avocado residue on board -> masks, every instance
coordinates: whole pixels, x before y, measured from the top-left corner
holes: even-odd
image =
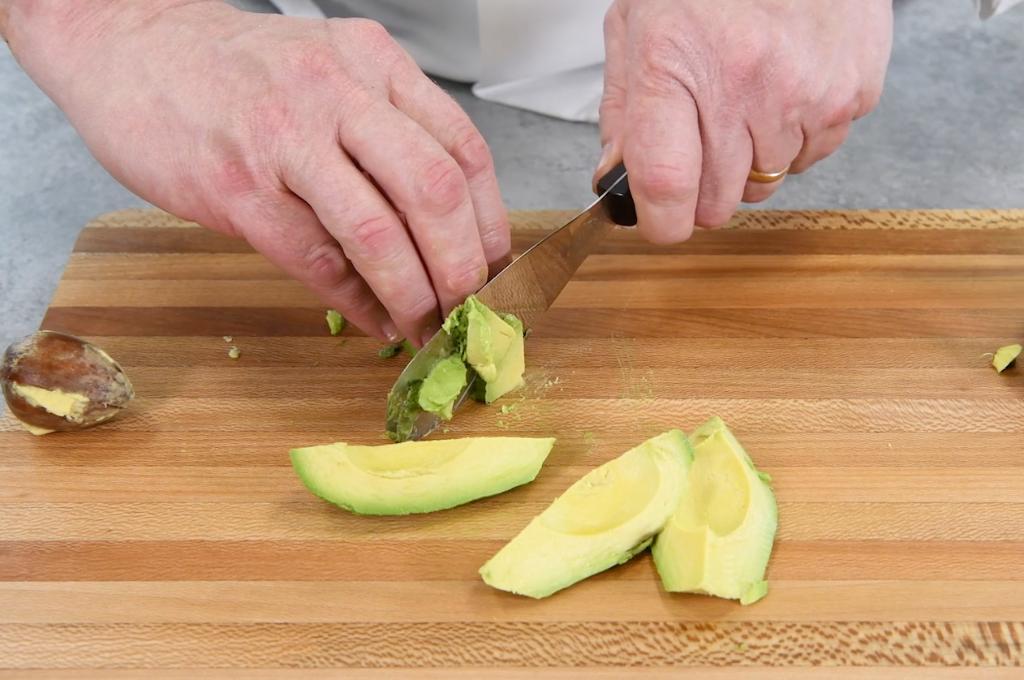
[[[418,415],[424,411],[431,412],[446,420],[451,419],[456,402],[466,384],[471,385],[470,396],[479,401],[490,403],[522,385],[525,370],[523,338],[524,330],[521,321],[512,314],[499,315],[471,295],[463,304],[453,310],[443,324],[442,330],[450,339],[451,351],[432,366],[423,380],[411,382],[404,393],[388,398],[388,420],[396,426],[388,434],[397,443],[410,438]]]
[[[325,318],[329,331],[332,336],[336,336],[343,331],[346,325],[346,321],[342,315],[337,311],[333,309],[328,309],[325,314]]]
[[[1014,365],[1017,359],[1024,349],[1021,344],[1011,344],[999,348],[993,355],[992,364],[996,371],[1000,373]]]

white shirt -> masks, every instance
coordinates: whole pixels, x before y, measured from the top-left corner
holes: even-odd
[[[302,16],[363,17],[380,21],[426,72],[445,78],[472,83],[474,94],[481,98],[569,120],[596,122],[603,84],[603,16],[613,0],[272,0],[283,13]],[[973,0],[982,19],[1004,11],[1024,0]]]

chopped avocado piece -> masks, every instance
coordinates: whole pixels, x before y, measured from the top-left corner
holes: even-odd
[[[468,324],[465,355],[466,360],[483,380],[485,384],[484,394],[486,403],[491,403],[507,393],[523,385],[525,368],[523,326],[514,315],[499,316],[474,298],[470,297],[466,303]]]
[[[342,315],[337,311],[333,309],[328,309],[325,316],[330,335],[335,336],[342,332],[346,325],[346,321]]]
[[[769,485],[760,475],[747,453],[722,420],[716,417],[703,424],[690,435],[694,458],[685,480],[681,502],[656,540],[652,549],[653,558],[665,589],[672,592],[693,592],[749,602],[757,601],[767,590],[764,577],[777,527],[777,509],[775,497]]]
[[[410,383],[405,391],[400,394],[397,398],[393,395],[389,396],[386,415],[387,422],[395,424],[394,430],[388,430],[387,436],[397,442],[403,442],[410,438],[414,429],[417,418],[423,411],[419,404],[418,396],[423,380],[418,380]]]
[[[534,480],[555,442],[553,438],[478,437],[472,438],[410,442],[376,446],[358,446],[341,443],[294,449],[289,453],[293,467],[305,486],[317,496],[356,513],[371,515],[401,515],[441,510],[506,491]]]
[[[411,356],[409,357],[415,356],[418,350],[412,343],[407,340],[403,340],[400,344],[401,344],[401,349],[407,352]]]
[[[240,356],[241,352],[237,346],[231,346],[228,350],[227,354],[229,358],[233,360],[237,360]]]
[[[401,352],[402,347],[402,343],[394,343],[396,344],[385,345],[378,350],[378,356],[381,358],[391,358],[397,355]]]
[[[424,410],[438,415],[445,420],[450,420],[455,402],[461,393],[466,384],[467,378],[467,369],[461,358],[454,355],[441,360],[434,365],[420,386],[417,403]]]
[[[576,482],[520,532],[479,570],[484,581],[492,587],[536,598],[545,597],[588,577],[628,560],[647,546],[654,535],[660,531],[679,502],[684,480],[693,455],[685,434],[678,430],[671,430],[647,441],[593,470]]]
[[[995,352],[992,361],[993,367],[1000,373],[1006,369],[1013,366],[1024,348],[1021,344],[1013,344],[1001,347]]]

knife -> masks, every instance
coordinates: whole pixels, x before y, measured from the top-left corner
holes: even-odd
[[[482,303],[499,313],[511,313],[519,317],[527,332],[549,308],[582,263],[609,231],[618,226],[634,227],[637,220],[625,167],[620,163],[597,182],[598,198],[578,215],[531,247],[497,274],[475,294]],[[403,412],[401,406],[414,397],[410,386],[424,379],[437,361],[451,355],[454,350],[452,340],[444,330],[439,330],[415,355],[400,375],[389,394],[386,420],[388,432],[398,432],[398,415]],[[418,440],[433,432],[442,422],[441,417],[429,412],[420,412],[407,439]],[[473,386],[472,379],[455,401],[455,410],[461,405]]]

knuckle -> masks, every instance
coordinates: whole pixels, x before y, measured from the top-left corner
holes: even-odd
[[[446,285],[449,291],[457,295],[465,295],[476,291],[485,283],[487,272],[487,266],[483,259],[475,257],[451,268],[445,278]]]
[[[715,200],[702,200],[698,203],[695,215],[695,225],[706,228],[715,228],[725,226],[731,219],[736,209],[735,205]]]
[[[349,269],[344,257],[335,243],[323,242],[311,246],[302,254],[301,263],[309,283],[315,287],[323,289],[334,289],[342,286],[349,274]]]
[[[395,48],[396,44],[394,40],[383,24],[377,21],[369,19],[358,18],[345,20],[353,30],[357,33],[368,48],[376,50],[391,50]]]
[[[463,129],[456,133],[453,148],[455,159],[464,170],[466,176],[474,176],[489,172],[493,167],[493,160],[488,146],[478,131],[471,124],[467,124]]]
[[[468,189],[465,178],[459,165],[449,157],[430,162],[417,175],[415,186],[415,201],[430,213],[445,215],[452,213],[466,201],[468,196]]]
[[[642,196],[656,205],[685,203],[695,198],[698,191],[698,187],[691,170],[679,165],[661,162],[642,162],[631,167],[631,184],[635,184]]]
[[[395,225],[387,215],[377,214],[354,221],[348,229],[348,235],[353,245],[359,252],[371,257],[375,255],[379,258],[387,255],[392,249],[394,239]]]
[[[644,81],[648,86],[662,90],[668,87],[677,87],[681,85],[680,69],[691,49],[675,32],[661,30],[650,33],[642,44],[639,55]]]

